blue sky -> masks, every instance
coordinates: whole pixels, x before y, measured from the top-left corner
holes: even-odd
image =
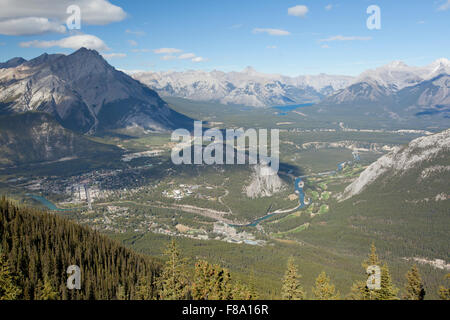
[[[93,48],[99,50],[115,68],[130,70],[174,70],[181,71],[189,69],[240,71],[249,65],[262,72],[290,75],[327,73],[355,75],[369,68],[373,68],[395,60],[401,60],[412,65],[425,65],[440,57],[449,58],[450,46],[450,0],[339,0],[284,1],[278,0],[174,0],[154,1],[135,0],[120,1],[94,0],[90,3],[98,4],[98,8],[86,6],[87,0],[71,1],[67,0],[42,0],[39,12],[29,9],[31,0],[0,0],[0,60],[4,61],[16,56],[32,58],[44,52],[55,53],[70,53],[89,35]],[[77,31],[65,31],[60,29],[69,15],[63,12],[66,4],[79,4],[81,11],[81,29]],[[366,25],[368,5],[377,4],[381,10],[381,30],[369,30]],[[289,15],[288,9],[300,5],[296,15]],[[40,19],[29,23],[31,17]],[[168,47],[173,50],[157,50]]]

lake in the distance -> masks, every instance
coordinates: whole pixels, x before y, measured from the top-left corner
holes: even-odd
[[[275,106],[271,108],[284,112],[288,112],[294,110],[298,108],[312,106],[315,104],[313,103],[308,103],[304,104],[291,105],[281,106]]]

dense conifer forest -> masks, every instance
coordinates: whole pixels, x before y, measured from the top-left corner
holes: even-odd
[[[12,282],[18,287],[20,292],[13,297],[19,299],[42,299],[54,297],[65,299],[117,299],[121,295],[132,299],[137,298],[136,285],[139,279],[144,277],[149,279],[150,297],[156,297],[154,280],[160,272],[161,266],[156,260],[146,256],[140,255],[128,249],[98,233],[57,216],[32,209],[17,207],[3,197],[0,201],[0,239],[2,264],[7,263]],[[68,290],[66,284],[68,276],[67,268],[72,265],[80,266],[83,284],[80,290]]]

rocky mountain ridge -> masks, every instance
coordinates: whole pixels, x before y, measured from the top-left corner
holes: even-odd
[[[6,63],[9,68],[0,68],[0,114],[14,114],[32,111],[49,113],[66,128],[83,133],[92,133],[99,130],[132,127],[138,126],[147,130],[160,131],[176,128],[189,126],[190,119],[174,111],[159,97],[157,93],[122,72],[118,71],[108,64],[98,52],[82,48],[69,55],[53,54],[44,54],[29,61],[17,59]]]

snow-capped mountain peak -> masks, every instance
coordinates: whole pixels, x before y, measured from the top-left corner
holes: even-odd
[[[402,61],[396,60],[397,61],[393,61],[385,66],[385,67],[390,69],[403,68],[408,68],[409,66]]]
[[[423,67],[410,66],[401,61],[393,61],[385,65],[375,69],[365,71],[357,78],[356,82],[368,81],[369,80],[375,81],[380,85],[393,90],[400,90],[404,88],[416,85],[423,81],[429,80],[441,74],[450,74],[450,61],[445,58],[440,58],[428,65]]]
[[[444,74],[450,74],[450,64],[448,59],[441,58],[426,66],[420,67],[410,66],[401,61],[394,61],[375,69],[365,71],[357,77],[337,75],[320,74],[316,75],[302,75],[295,77],[291,77],[278,74],[268,74],[260,72],[249,66],[239,72],[224,72],[215,70],[210,72],[202,71],[194,71],[176,72],[172,71],[162,72],[137,72],[129,73],[132,77],[140,81],[164,96],[174,96],[194,100],[218,102],[225,104],[239,104],[257,107],[315,102],[325,100],[332,103],[345,103],[350,100],[357,99],[361,102],[366,101],[376,102],[386,96],[392,96],[403,89],[415,86]],[[439,102],[446,101],[440,98]]]
[[[325,96],[336,90],[344,88],[353,81],[353,77],[347,76],[335,76],[323,74],[311,76],[290,77],[274,74],[267,74],[259,72],[252,67],[248,67],[240,72],[224,72],[215,70],[211,72],[201,71],[171,72],[150,72],[131,73],[132,77],[147,85],[164,96],[175,96],[194,100],[219,102],[225,104],[240,104],[249,106],[260,107],[310,102],[318,102]]]

